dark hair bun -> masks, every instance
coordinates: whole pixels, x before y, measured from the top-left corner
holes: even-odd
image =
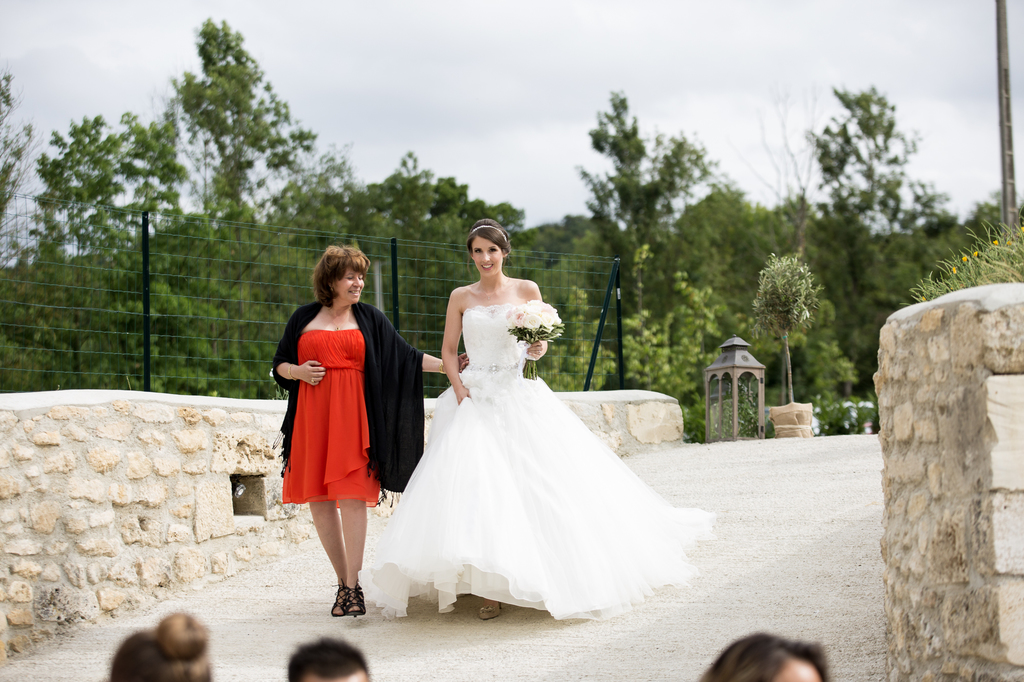
[[[192,617],[182,613],[175,613],[164,618],[159,624],[156,630],[156,638],[158,646],[163,654],[170,660],[191,661],[197,659],[206,652],[208,641],[208,633],[205,627]]]

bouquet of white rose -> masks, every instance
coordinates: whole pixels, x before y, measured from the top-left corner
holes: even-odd
[[[531,344],[540,341],[549,341],[559,337],[564,331],[564,326],[554,306],[539,301],[530,301],[512,308],[507,314],[507,319],[509,323],[509,332],[519,341]],[[530,379],[537,378],[537,372],[535,363],[525,365],[524,376]]]

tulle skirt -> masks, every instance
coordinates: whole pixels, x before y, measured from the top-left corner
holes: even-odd
[[[422,596],[436,601],[441,612],[451,611],[458,595],[472,594],[506,603],[546,610],[556,619],[581,618],[604,619],[629,610],[659,586],[687,584],[699,571],[687,562],[684,552],[697,539],[710,538],[714,515],[700,510],[673,508],[640,479],[576,417],[541,380],[519,380],[472,388],[472,396],[459,405],[451,388],[438,399],[428,446],[379,542],[373,566],[359,575],[367,598],[384,609],[386,616],[406,616],[409,597]]]

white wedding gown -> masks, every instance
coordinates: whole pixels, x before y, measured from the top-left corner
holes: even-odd
[[[520,378],[521,347],[507,331],[507,305],[469,308],[463,316],[463,335],[470,364],[460,377],[472,396],[459,405],[451,388],[438,398],[426,450],[377,545],[374,564],[359,575],[367,599],[382,607],[387,617],[406,616],[409,597],[436,599],[441,612],[451,611],[458,595],[470,593],[505,603],[546,610],[555,618],[607,618],[627,611],[660,585],[684,585],[699,572],[685,560],[684,549],[700,538],[710,538],[714,515],[697,509],[675,509],[645,484],[570,411],[543,381]]]

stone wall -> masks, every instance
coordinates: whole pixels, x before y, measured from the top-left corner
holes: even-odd
[[[306,505],[281,505],[280,462],[272,448],[286,407],[284,401],[251,401],[118,391],[64,391],[0,396],[0,662],[75,623],[96,620],[167,597],[184,588],[222,579],[252,564],[288,554],[315,534]],[[682,440],[682,414],[674,398],[641,390],[560,394],[604,441],[622,455],[635,451],[640,445]],[[233,494],[240,482],[246,488],[240,497]],[[427,401],[428,416],[434,401]]]
[[[987,286],[958,292],[903,309],[890,317],[880,333],[879,368],[874,380],[879,399],[883,456],[884,530],[881,546],[885,568],[888,680],[1024,680],[1024,284]]]

